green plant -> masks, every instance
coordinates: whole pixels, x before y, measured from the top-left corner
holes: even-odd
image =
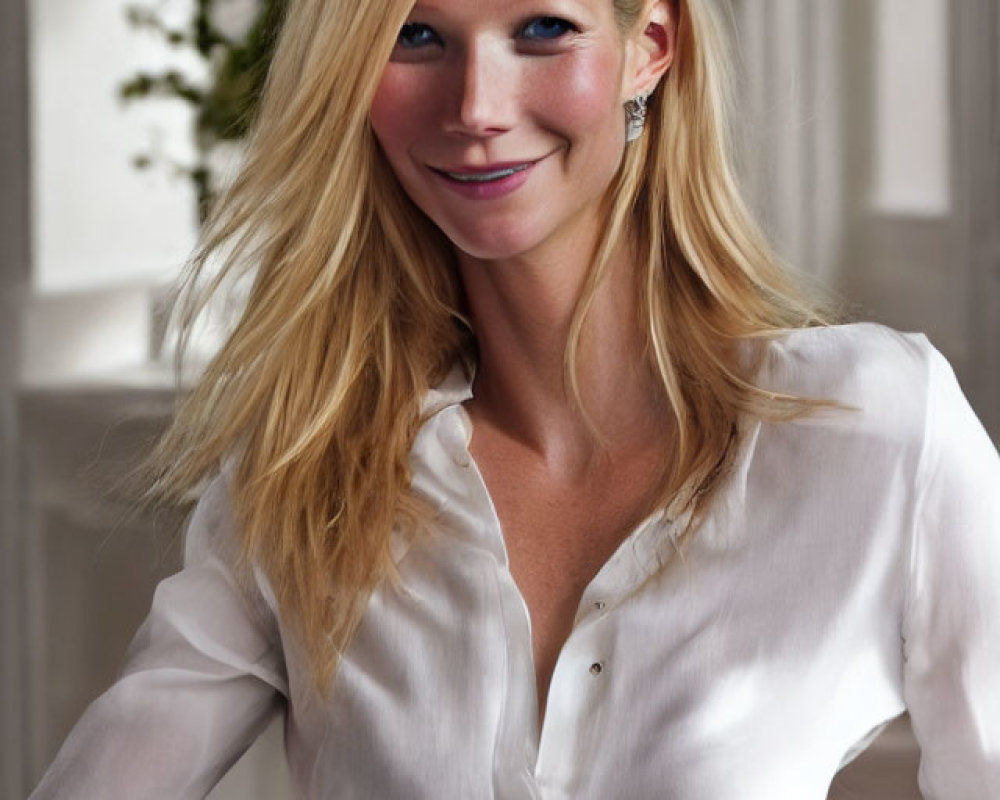
[[[207,156],[219,142],[243,140],[254,117],[258,100],[266,78],[276,37],[288,0],[258,0],[256,13],[245,34],[237,40],[227,37],[213,21],[213,11],[218,0],[197,0],[193,16],[184,28],[168,27],[157,8],[144,5],[129,6],[126,11],[129,22],[134,28],[150,31],[162,37],[172,47],[192,49],[209,64],[209,82],[203,86],[178,71],[170,70],[159,73],[139,72],[120,86],[120,96],[128,102],[154,97],[174,98],[189,104],[195,108],[194,135],[198,157],[193,165],[170,164],[174,169],[188,176],[194,183],[197,195],[199,219],[204,220],[211,206],[213,194],[213,177]],[[137,168],[149,168],[160,160],[149,154],[142,154],[133,159]]]

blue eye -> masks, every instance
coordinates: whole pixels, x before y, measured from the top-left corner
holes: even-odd
[[[419,23],[407,23],[401,27],[397,40],[397,44],[404,49],[413,49],[435,44],[440,43],[440,40],[432,28],[425,24]]]
[[[527,23],[522,30],[521,35],[529,39],[542,40],[555,40],[576,28],[573,24],[561,18],[548,16],[535,19]]]

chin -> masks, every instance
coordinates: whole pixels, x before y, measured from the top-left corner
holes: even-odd
[[[461,230],[451,227],[439,226],[446,236],[460,253],[478,260],[489,261],[496,261],[513,258],[527,254],[536,249],[542,242],[544,238],[535,232],[517,229],[513,230],[507,229],[500,225],[491,225],[488,229],[472,230]]]

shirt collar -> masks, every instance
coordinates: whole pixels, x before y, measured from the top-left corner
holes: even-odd
[[[423,419],[428,419],[446,408],[464,403],[472,397],[472,380],[474,376],[474,370],[459,361],[455,363],[442,381],[428,392],[423,399],[421,406],[421,415]]]

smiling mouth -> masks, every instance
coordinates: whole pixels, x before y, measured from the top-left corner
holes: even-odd
[[[453,172],[445,170],[436,170],[441,174],[453,180],[464,183],[485,183],[500,180],[529,169],[535,162],[528,163],[486,171],[472,172]]]

